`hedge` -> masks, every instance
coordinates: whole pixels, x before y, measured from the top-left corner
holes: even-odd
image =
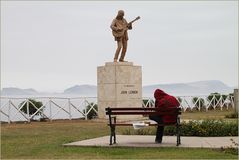
[[[183,122],[181,124],[181,135],[184,136],[196,136],[207,137],[214,136],[212,137],[225,136],[238,136],[238,123],[236,122],[228,122],[220,120],[209,120],[197,121],[193,120],[195,121]],[[155,135],[156,133],[156,127],[153,128],[151,127],[141,129],[137,130],[133,130],[132,128],[128,128],[122,131],[122,134],[129,135]],[[166,126],[164,130],[164,135],[175,135],[176,133],[176,128],[173,126]]]

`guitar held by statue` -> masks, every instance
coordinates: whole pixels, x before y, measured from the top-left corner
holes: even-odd
[[[118,28],[119,29],[113,30],[112,29],[112,33],[114,37],[122,37],[124,34],[126,30],[128,30],[129,27],[133,25],[131,24],[140,19],[140,16],[137,17],[133,20],[127,24],[127,27],[122,26],[118,25],[120,26],[114,26]]]

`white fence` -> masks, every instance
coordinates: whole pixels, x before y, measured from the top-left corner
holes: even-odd
[[[230,108],[228,107],[234,108],[234,96],[232,95],[221,95],[216,94],[214,95],[208,95],[190,96],[178,96],[176,97],[178,101],[180,104],[180,106],[184,112],[189,110],[192,111],[193,109],[202,110],[208,111],[210,109],[214,109],[218,108],[221,110],[225,109],[227,110]],[[143,102],[143,107],[154,107],[154,98],[151,98],[147,97],[149,98],[144,98],[145,102]]]
[[[180,105],[183,110],[183,111],[192,110],[196,108],[199,111],[203,109],[206,111],[207,111],[210,109],[214,109],[219,108],[220,110],[227,109],[228,111],[229,107],[235,108],[234,107],[234,96],[232,95],[212,95],[208,96],[202,95],[204,96],[185,96],[177,97],[180,102]]]
[[[70,98],[48,97],[39,97],[23,98],[1,97],[0,120],[9,122],[9,123],[13,121],[30,121],[33,119],[38,119],[41,117],[47,118],[51,120],[58,119],[67,119],[71,120],[72,119],[83,118],[87,119],[88,115],[92,109],[96,114],[98,112],[95,108],[97,100],[97,98],[95,97],[88,97]],[[38,102],[42,102],[42,104],[40,104],[40,108],[36,106],[32,100],[34,100]],[[33,110],[33,114],[31,110]],[[25,110],[25,112],[22,111]]]
[[[89,115],[93,111],[97,116],[97,108],[96,110],[97,102],[97,97],[86,97],[70,98],[48,97],[34,97],[28,98],[1,97],[0,120],[2,122],[8,122],[8,123],[16,121],[26,121],[30,122],[32,120],[38,120],[43,117],[50,120],[59,119],[70,119],[68,120],[82,118],[87,119]],[[178,101],[180,102],[180,106],[184,111],[191,110],[195,109],[200,110],[204,109],[206,111],[211,108],[212,109],[220,108],[221,110],[226,109],[228,110],[230,107],[234,108],[234,97],[231,95],[218,95],[220,96],[214,95],[209,97],[207,94],[202,96],[181,96],[177,97]],[[154,98],[147,97],[143,98],[142,107],[154,107]],[[31,99],[42,102],[38,108]]]

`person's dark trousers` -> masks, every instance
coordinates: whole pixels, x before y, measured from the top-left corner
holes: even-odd
[[[164,129],[164,126],[158,126],[157,129],[155,142],[161,143],[162,141]],[[163,119],[159,116],[149,116],[149,119],[152,120],[156,121],[158,124],[163,124]]]

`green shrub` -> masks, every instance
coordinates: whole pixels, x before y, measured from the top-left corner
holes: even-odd
[[[210,103],[211,101],[210,107],[209,105],[209,109],[212,109],[212,107],[219,103],[219,101],[223,102],[222,103],[222,105],[225,101],[227,97],[227,95],[223,95],[224,94],[221,95],[220,93],[214,92],[216,93],[211,93],[207,98]],[[222,96],[222,98],[220,101],[220,97]]]
[[[234,93],[230,93],[229,95],[230,99],[232,99],[233,102],[234,100]]]
[[[178,100],[179,104],[180,103],[182,102],[182,98],[178,97],[175,98]]]
[[[234,93],[230,93],[229,96],[229,106],[232,107],[233,106],[234,98]]]
[[[215,136],[213,137],[222,136],[238,136],[238,123],[236,122],[228,122],[220,120],[205,120],[201,121],[196,121],[182,122],[181,125],[181,135],[184,136],[199,136],[204,137]],[[127,129],[121,134],[128,134],[132,135],[134,134],[139,135],[143,134],[144,135],[146,134],[151,135],[155,135],[156,131],[156,127],[154,128],[153,128],[149,127],[151,128],[146,128],[139,130],[141,131],[131,129]],[[174,126],[166,126],[164,130],[164,135],[175,135],[176,133],[176,127]]]
[[[192,127],[194,131],[193,135],[198,136],[237,136],[238,134],[238,124],[236,123],[228,122],[220,120],[205,120],[201,122],[195,121],[190,123],[189,126],[190,127]],[[185,135],[187,134],[186,132]],[[182,127],[184,127],[183,125]]]
[[[152,99],[143,99],[143,103],[142,107],[147,107],[145,108],[152,107],[152,104],[154,104],[154,101]]]
[[[188,123],[184,122],[182,123],[181,130],[181,135],[186,136],[203,136],[201,137],[213,136],[217,137],[218,136],[238,136],[238,123],[228,122],[220,120],[204,120],[202,121],[189,121]],[[165,134],[167,135],[172,134],[172,130],[174,134],[176,133],[175,128],[175,127],[170,128],[172,129],[165,129]],[[169,127],[171,127],[170,125]]]
[[[131,128],[127,128],[122,131],[122,134],[125,135],[155,135],[156,133],[156,128],[146,127],[147,128],[137,129],[135,130]]]
[[[19,105],[20,108],[23,104],[23,107],[19,110],[22,112],[26,114],[28,114],[28,108],[29,108],[29,115],[32,116],[39,108],[43,106],[43,103],[39,101],[37,101],[33,99],[28,99],[26,103],[26,101],[21,102]],[[43,107],[36,115],[41,116],[43,118],[44,118],[43,113],[42,115],[43,111]],[[34,116],[30,119],[33,120]],[[28,104],[29,107],[28,107],[27,106],[27,102]]]
[[[195,97],[193,97],[192,101],[195,105],[195,107],[197,107],[198,110],[200,108],[201,109],[205,106],[205,102],[203,98]]]
[[[96,111],[95,113],[95,110],[98,111],[98,107],[97,104],[91,103],[86,106],[86,109],[83,110],[83,113],[89,113],[87,115],[87,119],[92,119],[97,117],[98,116]],[[93,107],[91,110],[92,105]]]

